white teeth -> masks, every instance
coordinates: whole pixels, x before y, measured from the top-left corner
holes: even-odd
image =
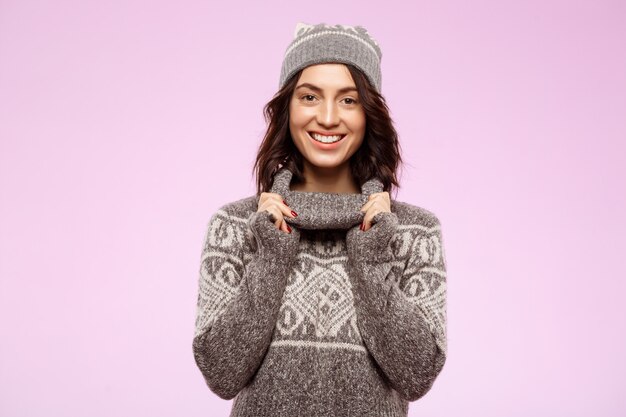
[[[339,135],[333,136],[328,136],[320,135],[316,133],[311,133],[311,135],[315,140],[326,143],[333,143],[338,141],[344,136]]]

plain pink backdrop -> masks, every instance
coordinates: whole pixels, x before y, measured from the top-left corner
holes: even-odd
[[[227,416],[231,405],[210,392],[194,362],[191,346],[195,318],[200,252],[207,220],[220,205],[255,193],[251,167],[265,127],[261,109],[276,91],[283,53],[298,22],[364,25],[383,47],[382,88],[398,130],[406,163],[397,198],[432,210],[441,220],[448,270],[448,360],[430,393],[410,406],[410,416],[620,416],[626,413],[625,271],[626,3],[622,1],[554,1],[320,2],[98,1],[0,1],[0,416]]]

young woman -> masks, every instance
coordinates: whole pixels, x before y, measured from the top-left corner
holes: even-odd
[[[427,209],[391,198],[389,192],[395,181],[400,159],[398,139],[381,92],[380,48],[363,27],[297,24],[295,38],[285,52],[278,94],[264,107],[269,126],[256,158],[257,194],[222,206],[210,219],[202,252],[193,354],[208,387],[222,399],[235,399],[230,416],[407,416],[409,402],[417,400],[430,391],[446,360],[446,267],[439,219]]]

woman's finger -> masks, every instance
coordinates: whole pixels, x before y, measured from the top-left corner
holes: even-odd
[[[286,208],[281,198],[279,203],[276,199],[269,197],[271,198],[266,198],[264,203],[259,206],[259,211],[267,211],[271,214],[272,220],[274,224],[277,229],[282,230],[286,233],[290,233],[290,229],[288,225],[284,220],[284,215],[289,215],[290,217],[294,217],[291,213],[290,209]]]

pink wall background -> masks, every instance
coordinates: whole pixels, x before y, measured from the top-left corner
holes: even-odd
[[[448,316],[449,358],[432,391],[409,407],[411,416],[621,416],[626,414],[625,265],[626,3],[617,1],[560,1],[316,2],[312,7],[291,2],[37,1],[0,0],[0,416],[227,416],[231,405],[208,391],[191,353],[201,245],[207,220],[220,205],[254,193],[251,165],[264,130],[262,107],[276,91],[282,57],[297,21],[364,25],[383,47],[383,90],[399,132],[407,165],[401,176],[403,186],[397,198],[435,211],[442,222],[448,269]]]

